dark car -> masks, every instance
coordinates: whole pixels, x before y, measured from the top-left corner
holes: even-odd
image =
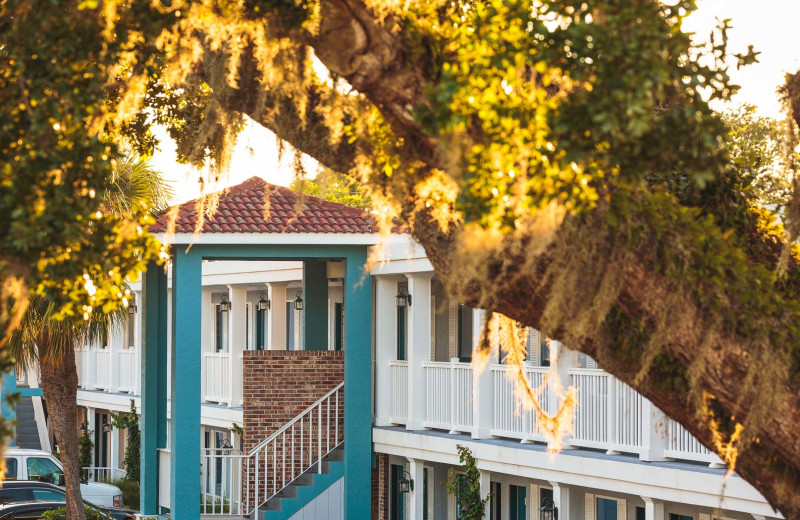
[[[42,512],[65,507],[65,490],[52,484],[34,481],[7,481],[0,483],[0,520],[29,518],[34,519],[40,517]],[[105,515],[110,515],[116,520],[130,520],[135,518],[136,511],[126,509],[98,506],[85,501],[85,505],[99,511]],[[23,508],[25,510],[9,509],[24,505],[31,506],[30,510]]]

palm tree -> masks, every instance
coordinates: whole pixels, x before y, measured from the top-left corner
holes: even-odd
[[[11,337],[8,347],[16,360],[26,366],[39,362],[44,399],[47,404],[56,439],[61,449],[68,520],[86,520],[80,492],[81,471],[78,454],[77,394],[78,380],[74,352],[74,347],[104,339],[111,328],[121,325],[128,313],[124,308],[108,313],[95,311],[87,321],[81,317],[53,318],[57,310],[52,303],[39,296],[32,296],[21,325]],[[113,173],[111,182],[103,195],[104,201],[103,210],[122,219],[136,219],[145,213],[156,214],[166,209],[173,192],[160,173],[150,167],[146,160],[129,157],[119,161]]]

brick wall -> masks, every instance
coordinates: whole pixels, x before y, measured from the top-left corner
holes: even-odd
[[[244,422],[243,448],[246,453],[300,414],[343,381],[343,353],[332,351],[245,351],[243,359],[243,416]],[[295,429],[287,431],[285,438],[259,460],[258,496],[263,497],[279,490],[283,479],[289,481],[303,470],[310,454],[316,459],[317,447],[322,433],[322,450],[341,441],[343,434],[344,400],[341,392],[339,399],[338,430],[332,422],[328,431],[326,418],[320,424],[317,413],[295,425]],[[255,486],[255,467],[250,467],[248,474],[251,486]],[[335,400],[331,400],[331,417],[335,417]],[[290,449],[290,439],[295,440],[295,450]],[[327,408],[322,414],[326,417]],[[248,507],[256,505],[249,502]]]
[[[343,351],[245,351],[243,361],[243,384],[244,452],[249,450],[299,414],[344,380]]]
[[[372,518],[376,520],[388,520],[389,508],[389,460],[388,454],[376,453],[377,461],[376,468],[373,468],[373,497]]]

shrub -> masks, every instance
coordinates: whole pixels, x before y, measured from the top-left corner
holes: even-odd
[[[66,507],[54,510],[48,511],[43,514],[42,518],[46,520],[66,520]],[[113,520],[111,516],[106,516],[97,510],[85,505],[85,510],[86,520]]]
[[[110,482],[115,486],[119,487],[123,494],[123,504],[126,508],[138,510],[140,505],[140,485],[138,481],[129,479],[126,477]]]
[[[459,520],[482,520],[485,516],[485,507],[490,498],[490,494],[481,499],[480,488],[480,473],[476,465],[474,457],[469,449],[461,445],[457,445],[461,463],[466,473],[460,473],[452,467],[449,472],[450,483],[445,483],[445,487],[448,493],[456,496],[461,510]]]

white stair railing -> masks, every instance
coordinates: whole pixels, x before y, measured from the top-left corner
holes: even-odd
[[[342,382],[246,454],[242,454],[231,447],[221,447],[203,450],[201,456],[201,515],[258,516],[259,508],[302,474],[310,470],[318,473],[322,472],[321,460],[343,442],[344,432],[343,426],[344,384]]]

